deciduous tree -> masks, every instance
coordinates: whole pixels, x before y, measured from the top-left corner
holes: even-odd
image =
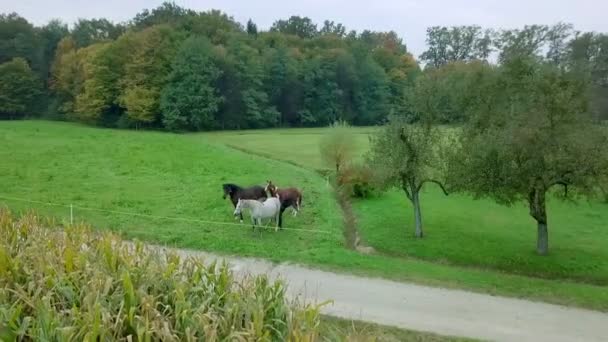
[[[161,100],[162,120],[165,127],[171,130],[197,130],[216,128],[215,116],[220,104],[223,100],[216,89],[215,84],[221,73],[220,69],[215,65],[212,56],[212,46],[207,39],[199,37],[191,37],[185,41],[180,48],[172,65],[172,70],[167,84],[162,92]]]
[[[464,131],[461,152],[455,160],[457,167],[452,169],[464,188],[475,195],[493,198],[500,203],[513,204],[522,201],[527,202],[530,214],[537,223],[537,253],[543,255],[548,254],[548,219],[546,198],[557,187],[563,196],[580,195],[591,196],[599,189],[598,182],[606,172],[608,139],[604,128],[591,121],[588,114],[587,83],[579,75],[527,57],[510,58],[501,68],[495,83],[487,88],[487,98],[492,101],[490,110],[482,110],[472,117]]]
[[[415,237],[422,238],[424,234],[423,230],[422,213],[420,199],[420,193],[425,183],[433,183],[439,186],[447,196],[447,192],[444,184],[447,159],[442,159],[442,149],[440,136],[435,127],[429,124],[410,125],[403,117],[392,116],[385,127],[370,138],[370,150],[366,158],[371,169],[376,171],[378,182],[385,187],[395,187],[401,189],[413,206],[415,221]]]
[[[11,119],[20,118],[28,114],[30,109],[33,108],[35,99],[41,94],[41,85],[39,80],[33,72],[24,58],[15,58],[7,63],[0,64],[0,118],[6,118]]]

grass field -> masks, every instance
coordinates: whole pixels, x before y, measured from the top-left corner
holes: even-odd
[[[314,170],[320,170],[326,168],[321,159],[319,145],[323,134],[327,132],[327,129],[321,128],[314,128],[306,129],[297,128],[293,129],[284,129],[223,132],[205,133],[204,136],[213,142],[218,142],[237,149],[254,152],[260,156],[283,161]],[[361,151],[366,151],[369,145],[369,134],[375,130],[375,128],[353,128],[356,146],[356,150]]]
[[[367,243],[387,255],[413,257],[442,263],[491,269],[509,273],[556,279],[567,279],[608,286],[608,204],[584,201],[577,203],[550,200],[548,205],[550,242],[550,256],[540,258],[534,254],[536,239],[535,221],[529,216],[524,203],[510,208],[498,205],[489,200],[474,200],[470,197],[456,194],[446,197],[437,187],[427,186],[422,197],[423,215],[426,237],[422,242],[413,237],[413,211],[403,192],[392,191],[375,198],[357,201],[356,206],[361,231]],[[213,137],[229,145],[242,146],[245,150],[287,161],[312,169],[323,169],[318,147],[321,136],[326,130],[314,129],[309,132],[305,130],[282,130],[216,133]],[[370,128],[354,128],[355,141],[361,154],[367,150]]]
[[[487,201],[475,201],[462,196],[443,197],[429,187],[422,198],[427,237],[421,241],[411,239],[411,210],[401,193],[394,193],[355,203],[364,239],[380,252],[376,255],[363,255],[343,249],[340,213],[324,180],[314,170],[322,168],[318,154],[318,143],[323,129],[212,133],[184,135],[89,128],[73,124],[30,121],[18,122],[0,122],[0,143],[8,148],[0,149],[0,201],[15,210],[32,208],[68,220],[69,208],[19,202],[14,198],[27,198],[35,201],[73,204],[75,217],[100,227],[119,231],[128,237],[177,246],[202,249],[223,253],[263,257],[278,261],[291,261],[354,273],[429,284],[580,306],[608,311],[607,268],[608,254],[607,206],[597,203],[576,205],[551,202],[549,206],[551,256],[542,258],[534,255],[534,226],[523,208],[504,208]],[[239,226],[124,215],[117,212],[133,212],[157,216],[234,223],[231,204],[222,198],[221,183],[228,182],[243,184],[262,183],[269,178],[281,185],[296,185],[304,189],[304,209],[298,217],[285,216],[285,228],[307,229],[254,234],[248,225]],[[366,146],[368,129],[358,129],[357,145],[363,151]],[[83,210],[79,207],[97,208],[113,212]]]

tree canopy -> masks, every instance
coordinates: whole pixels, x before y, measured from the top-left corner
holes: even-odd
[[[495,71],[495,77],[485,85],[481,96],[484,100],[469,107],[471,116],[462,134],[462,149],[455,157],[451,176],[460,189],[478,196],[488,196],[501,203],[512,204],[522,200],[528,203],[530,215],[538,222],[538,237],[537,252],[545,255],[548,251],[548,216],[546,208],[546,196],[556,190],[563,196],[592,195],[601,189],[600,183],[607,172],[608,154],[604,146],[608,146],[608,138],[605,128],[593,122],[588,109],[587,84],[579,73],[560,69],[553,65],[527,57],[511,58],[503,67]]]
[[[39,80],[30,68],[26,60],[21,58],[15,58],[10,61],[0,65],[0,118],[16,118],[23,117],[31,113],[29,111],[35,107],[34,100],[40,95],[41,89]]]

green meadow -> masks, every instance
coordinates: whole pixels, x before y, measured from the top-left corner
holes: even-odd
[[[343,243],[341,213],[325,180],[317,171],[323,168],[319,154],[319,145],[324,129],[296,129],[187,134],[181,135],[156,132],[111,130],[57,122],[22,121],[0,123],[0,203],[16,211],[33,210],[57,218],[58,225],[69,221],[71,203],[75,220],[88,222],[97,228],[113,230],[127,237],[157,243],[234,255],[262,257],[275,261],[289,261],[337,271],[537,300],[608,311],[608,205],[600,202],[549,202],[550,255],[543,257],[535,255],[535,226],[524,205],[504,207],[487,200],[475,200],[459,193],[446,196],[432,186],[425,188],[422,197],[423,216],[426,236],[421,240],[413,239],[413,211],[402,192],[392,191],[367,199],[354,201],[358,225],[365,242],[376,250],[376,254],[366,255],[347,250]],[[232,204],[222,198],[221,184],[230,182],[245,185],[262,184],[269,178],[280,186],[298,186],[304,190],[303,210],[298,217],[284,216],[284,230],[277,233],[269,229],[261,234],[252,232],[249,224],[239,224],[232,216]],[[372,128],[355,129],[358,150],[364,154]]]

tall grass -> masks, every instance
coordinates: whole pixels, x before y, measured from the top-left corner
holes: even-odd
[[[200,259],[189,258],[147,247],[139,243],[124,243],[116,235],[96,233],[81,224],[62,229],[47,229],[54,225],[32,214],[16,218],[8,210],[0,209],[0,340],[73,341],[107,341],[114,340],[137,341],[193,341],[197,340],[214,341],[222,340],[239,341],[313,341],[317,339],[320,320],[319,307],[286,300],[284,283],[271,281],[264,276],[252,277],[236,282],[226,265],[205,265]]]

